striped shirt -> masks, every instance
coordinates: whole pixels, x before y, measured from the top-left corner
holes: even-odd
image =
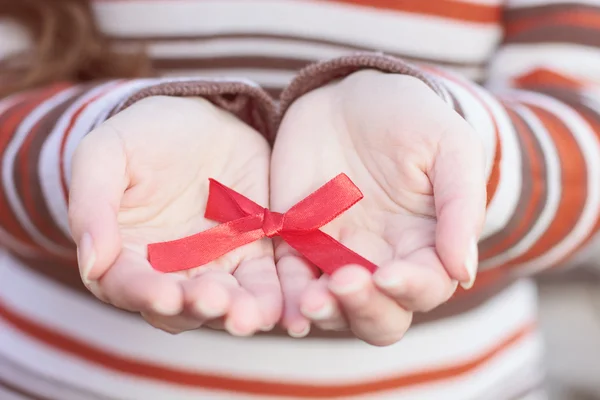
[[[595,243],[600,222],[600,37],[600,0],[96,0],[94,7],[101,29],[121,46],[144,42],[161,78],[54,85],[0,99],[0,399],[104,399],[305,399],[309,398],[376,399],[543,399],[538,390],[543,374],[543,344],[536,326],[536,289],[529,276],[548,268],[578,264],[598,254]],[[383,349],[369,346],[344,334],[315,333],[300,341],[275,332],[240,339],[214,330],[198,330],[173,337],[148,326],[139,317],[96,302],[80,283],[67,221],[67,197],[72,155],[80,139],[117,109],[147,95],[182,92],[184,86],[202,94],[206,87],[221,89],[215,101],[227,108],[232,94],[249,98],[246,106],[258,109],[259,118],[247,109],[231,110],[270,137],[275,129],[270,125],[291,101],[312,88],[363,67],[420,76],[480,134],[487,152],[488,212],[480,247],[480,270],[476,286],[469,292],[459,291],[451,301],[432,312],[415,316],[415,324],[401,342]],[[8,20],[0,20],[0,60],[31,46],[21,28]]]

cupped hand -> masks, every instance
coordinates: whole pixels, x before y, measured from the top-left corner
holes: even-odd
[[[410,76],[387,74],[374,71],[362,71],[305,95],[293,103],[284,116],[271,158],[271,208],[276,211],[284,211],[340,172],[346,172],[365,195],[363,200],[322,230],[379,266],[373,277],[365,268],[353,265],[343,267],[330,276],[319,274],[316,268],[281,241],[276,245],[275,256],[284,298],[283,325],[291,335],[300,337],[308,333],[311,323],[329,330],[351,329],[356,336],[371,344],[386,345],[398,341],[409,327],[413,312],[430,310],[447,301],[459,282],[468,289],[475,279],[477,260],[477,240],[484,220],[485,196],[484,154],[481,141],[471,127],[424,83]]]
[[[84,138],[73,157],[69,213],[72,234],[78,246],[78,256],[82,278],[87,287],[100,299],[117,307],[141,313],[151,325],[172,333],[195,329],[203,325],[224,327],[234,335],[249,335],[260,329],[268,330],[278,321],[281,311],[281,291],[274,264],[272,243],[268,240],[251,243],[207,265],[178,273],[164,274],[154,270],[147,260],[147,244],[184,237],[209,228],[216,224],[204,218],[209,178],[214,178],[261,204],[268,205],[269,146],[260,134],[228,113],[199,98],[181,98],[156,96],[142,100],[109,119]]]

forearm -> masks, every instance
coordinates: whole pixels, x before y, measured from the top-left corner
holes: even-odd
[[[272,137],[273,104],[265,93],[252,83],[236,80],[196,80],[172,81],[157,79],[97,82],[83,85],[60,84],[14,95],[0,101],[0,149],[2,156],[2,188],[0,192],[0,240],[2,244],[26,256],[72,258],[74,254],[74,247],[71,242],[67,217],[67,204],[71,157],[81,139],[89,132],[116,112],[145,97],[158,95],[177,96],[201,96],[230,111],[268,137]]]

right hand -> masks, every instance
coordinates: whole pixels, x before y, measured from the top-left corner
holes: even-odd
[[[157,96],[143,99],[109,119],[85,137],[73,157],[69,207],[70,227],[77,246],[80,271],[85,286],[100,299],[117,307],[140,313],[153,326],[174,333],[198,328],[203,325],[226,329],[232,334],[242,336],[251,334],[260,329],[268,330],[278,321],[281,312],[282,297],[273,259],[272,243],[268,240],[258,241],[240,248],[205,266],[177,273],[165,274],[154,270],[147,260],[147,244],[172,240],[208,229],[217,223],[204,219],[209,179],[214,178],[258,203],[268,207],[268,178],[270,150],[266,140],[257,132],[228,113],[199,98],[181,98]]]

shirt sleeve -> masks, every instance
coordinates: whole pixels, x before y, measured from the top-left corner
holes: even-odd
[[[300,72],[295,80],[282,95],[282,112],[302,94],[361,69],[376,69],[384,72],[411,75],[423,80],[481,135],[487,154],[488,202],[486,224],[480,243],[480,272],[477,281],[494,280],[500,275],[528,275],[563,264],[591,242],[600,226],[600,51],[600,34],[591,27],[584,26],[584,21],[600,20],[600,1],[588,1],[586,6],[570,4],[548,5],[544,1],[510,0],[506,9],[505,40],[491,63],[489,84],[483,87],[459,76],[437,68],[411,65],[399,59],[380,54],[358,54],[312,65]]]
[[[158,95],[175,96],[201,96],[234,114],[270,139],[274,136],[273,127],[274,105],[269,96],[254,83],[240,79],[160,79],[114,80],[84,84],[58,83],[50,86],[16,94],[0,100],[0,235],[0,245],[24,257],[71,261],[75,256],[74,246],[70,238],[67,215],[67,199],[72,155],[81,139],[98,125],[115,113],[145,97]]]

